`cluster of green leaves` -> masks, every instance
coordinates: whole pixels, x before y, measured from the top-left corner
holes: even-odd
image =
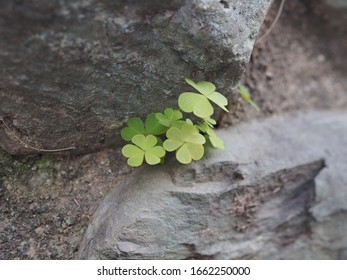
[[[140,166],[144,161],[151,165],[154,165],[162,162],[167,152],[175,152],[177,160],[181,163],[187,164],[194,160],[198,160],[202,158],[205,150],[205,146],[208,142],[213,148],[224,149],[224,142],[219,138],[213,130],[216,121],[210,117],[215,113],[211,102],[212,102],[228,112],[227,108],[228,100],[221,94],[217,92],[214,84],[204,81],[196,83],[187,78],[184,80],[198,92],[184,92],[178,97],[178,109],[166,108],[163,112],[153,113],[149,114],[145,121],[137,117],[133,117],[128,120],[127,126],[121,130],[121,136],[124,140],[132,142],[123,147],[122,153],[127,159],[129,165],[135,167]],[[201,120],[195,123],[188,118],[184,119],[183,113],[192,113]]]
[[[214,110],[212,103],[218,106],[227,112],[228,99],[217,91],[215,85],[210,82],[203,81],[196,83],[186,77],[185,81],[198,92],[185,92],[181,93],[178,99],[178,109],[166,108],[163,112],[153,113],[149,114],[144,122],[140,117],[133,117],[128,120],[127,126],[121,130],[121,137],[125,140],[131,142],[122,148],[122,153],[127,159],[128,165],[135,167],[142,165],[144,161],[151,165],[162,163],[167,152],[175,152],[176,158],[181,164],[188,164],[193,160],[199,160],[203,157],[206,144],[218,149],[224,149],[224,143],[212,129],[217,123],[212,117]],[[193,113],[200,120],[195,123],[189,118],[184,119],[183,113]],[[250,100],[248,93],[248,100]]]

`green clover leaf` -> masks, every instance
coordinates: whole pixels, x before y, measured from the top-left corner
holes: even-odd
[[[225,111],[229,113],[228,108],[224,107],[228,105],[228,101],[226,97],[220,93],[215,91],[216,89],[215,85],[213,83],[209,82],[203,81],[196,83],[189,79],[190,78],[185,78],[185,81],[194,88],[198,91],[204,96],[213,102]]]
[[[183,116],[181,112],[179,110],[175,110],[171,108],[167,108],[164,110],[164,114],[162,113],[156,113],[155,115],[158,120],[160,124],[166,127],[181,127],[184,123],[185,125],[185,121],[182,120]]]
[[[145,159],[148,164],[153,165],[160,163],[162,157],[164,157],[166,152],[164,148],[160,146],[156,146],[157,142],[157,138],[155,136],[151,135],[146,136],[142,134],[137,134],[131,140],[133,144],[129,144],[125,145],[122,149],[122,154],[128,158],[127,162],[129,166],[137,167],[141,165]]]
[[[155,113],[152,113],[147,116],[145,126],[147,135],[160,135],[164,133],[165,133],[166,129],[158,120],[155,115]]]
[[[121,136],[124,140],[129,141],[137,134],[145,134],[145,127],[143,121],[138,117],[133,117],[129,119],[127,123],[128,126],[122,129],[121,132]]]
[[[237,89],[241,96],[243,100],[247,102],[248,103],[259,112],[260,110],[257,104],[250,98],[250,94],[247,88],[241,84],[239,84]]]
[[[194,124],[192,120],[188,118],[186,119],[186,123],[187,123],[194,126]]]
[[[203,118],[208,118],[212,115],[214,111],[212,106],[208,99],[203,95],[191,92],[184,92],[179,96],[178,100],[178,104],[181,110],[188,113],[193,112],[196,116],[205,119]]]
[[[127,125],[129,125],[121,130],[121,136],[124,140],[129,141],[136,135],[138,134],[147,135],[159,135],[163,134],[166,130],[167,128],[161,124],[160,123],[158,119],[156,118],[155,113],[152,113],[147,116],[145,124],[143,122],[141,118],[137,117],[133,117],[128,120]]]
[[[173,127],[166,132],[167,140],[165,140],[163,146],[166,151],[176,151],[176,157],[179,162],[184,164],[188,164],[193,160],[197,160],[201,159],[204,153],[204,149],[203,145],[206,141],[205,139],[197,130],[193,125],[186,123],[181,128]]]

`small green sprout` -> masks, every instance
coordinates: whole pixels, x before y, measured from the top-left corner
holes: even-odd
[[[243,100],[250,104],[253,107],[259,112],[260,110],[257,104],[250,98],[250,94],[247,88],[241,84],[239,84],[237,89],[241,96]]]
[[[133,137],[131,141],[134,144],[129,144],[125,145],[122,149],[122,154],[129,159],[127,162],[129,166],[136,167],[140,166],[143,162],[144,158],[148,164],[153,165],[160,163],[162,157],[164,157],[166,152],[164,148],[160,146],[156,146],[157,142],[157,138],[155,136],[151,135],[146,136],[141,134],[138,134]]]
[[[205,118],[207,119],[203,119],[203,120],[206,124],[212,128],[215,127],[213,126],[217,124],[217,123],[214,119],[210,118]]]

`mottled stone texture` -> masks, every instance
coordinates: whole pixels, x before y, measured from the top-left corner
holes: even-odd
[[[1,67],[0,86],[0,116],[19,138],[36,147],[46,149],[76,146],[75,152],[80,153],[119,143],[119,130],[130,116],[137,115],[143,116],[152,111],[160,110],[168,106],[176,106],[177,95],[186,88],[182,78],[187,76],[200,80],[205,79],[214,82],[224,94],[229,95],[231,89],[238,81],[248,60],[260,26],[271,0],[230,1],[200,0],[148,1],[112,0],[68,0],[23,1],[1,0],[0,5],[0,63]],[[11,154],[34,153],[38,152],[19,143],[2,124],[0,128],[0,147]]]
[[[329,5],[330,5],[335,8],[342,9],[347,9],[347,1],[345,0],[325,0],[322,2],[324,2]]]
[[[347,255],[347,175],[347,113],[333,113],[313,112],[309,114],[288,115],[240,125],[220,132],[220,136],[227,142],[225,151],[212,151],[202,161],[186,166],[179,165],[172,161],[163,166],[149,167],[141,169],[133,176],[120,183],[103,201],[94,215],[87,231],[80,249],[80,258],[85,259],[345,259]]]

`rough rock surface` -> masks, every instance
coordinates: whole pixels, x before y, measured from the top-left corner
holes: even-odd
[[[0,116],[16,136],[32,146],[42,149],[56,149],[74,146],[77,153],[90,151],[112,144],[117,144],[119,130],[130,115],[145,115],[150,112],[160,110],[170,105],[175,106],[178,94],[184,89],[183,80],[185,76],[214,81],[222,93],[230,95],[230,88],[238,82],[251,53],[254,41],[271,1],[267,0],[235,1],[189,0],[161,1],[109,1],[80,0],[66,1],[15,1],[5,0],[0,2],[0,60],[2,70],[0,80]],[[14,138],[4,124],[0,126],[0,147],[11,154],[38,153]]]
[[[208,154],[203,161],[186,166],[179,166],[173,161],[164,166],[139,169],[135,175],[120,183],[103,201],[93,217],[80,248],[80,259],[184,259],[188,258],[207,259],[347,259],[347,184],[347,114],[340,112],[312,112],[287,115],[254,121],[220,131],[220,135],[228,144],[225,151],[214,151]]]
[[[324,3],[328,4],[326,5],[331,5],[332,7],[337,8],[347,9],[347,1],[343,0],[324,0]]]

